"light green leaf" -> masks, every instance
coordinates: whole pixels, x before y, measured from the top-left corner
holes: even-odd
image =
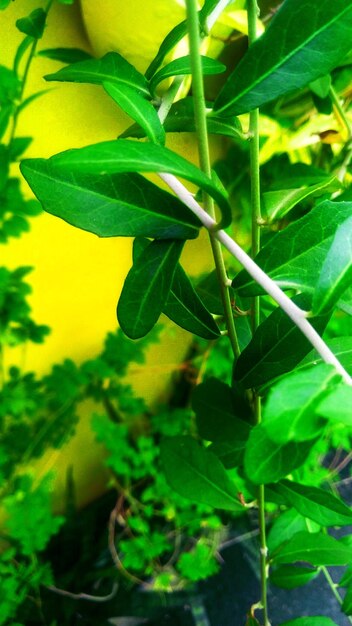
[[[167,148],[149,143],[141,143],[122,139],[112,141],[108,141],[73,150],[69,150],[58,154],[50,159],[52,163],[63,171],[81,174],[111,174],[129,172],[166,172],[183,178],[201,187],[216,200],[223,215],[221,226],[226,228],[231,222],[231,208],[222,190],[197,167],[182,157]]]
[[[263,425],[270,439],[277,443],[285,444],[289,441],[303,441],[315,438],[321,431],[325,424],[316,408],[323,396],[327,394],[336,382],[341,379],[333,366],[323,363],[301,372],[293,372],[287,375],[271,389],[263,411]]]
[[[352,213],[352,202],[339,202],[323,201],[305,216],[296,221],[283,230],[275,234],[255,258],[256,263],[280,286],[285,289],[295,289],[307,292],[313,292],[324,262],[330,249],[336,232],[340,224],[350,217]],[[264,291],[244,269],[234,279],[233,286],[240,295],[247,296],[261,295]]]
[[[337,337],[326,341],[327,344],[343,366],[348,372],[352,373],[352,336],[343,336],[341,337]],[[307,355],[296,367],[296,371],[305,369],[313,365],[316,365],[322,362],[320,355],[315,350],[311,350]]]
[[[214,111],[225,116],[236,115],[250,111],[282,95],[296,90],[325,75],[340,62],[351,49],[352,5],[344,0],[311,0],[307,2],[297,2],[297,0],[285,0],[269,25],[266,31],[250,48],[229,78],[215,102]]]
[[[233,375],[235,381],[240,381],[247,388],[260,386],[291,370],[311,349],[311,344],[297,327],[279,307],[260,324],[251,341],[241,354],[236,363]],[[321,335],[330,317],[326,315],[309,319],[312,325]],[[292,300],[303,309],[310,308],[310,299],[306,295],[301,294]]]
[[[309,87],[313,93],[317,96],[322,99],[326,98],[329,94],[331,86],[331,78],[330,73],[317,79],[309,84]]]
[[[143,128],[148,138],[153,142],[163,144],[165,143],[165,132],[156,111],[154,107],[150,102],[140,95],[138,91],[130,88],[125,85],[107,82],[103,81],[103,87],[111,97],[119,106],[126,113]]]
[[[317,413],[327,419],[346,424],[348,426],[352,427],[352,387],[342,382],[325,397],[321,400],[316,409]]]
[[[166,478],[171,487],[180,495],[194,502],[208,505],[220,509],[229,510],[240,512],[245,510],[238,498],[238,490],[230,479],[221,463],[213,453],[202,447],[191,437],[180,436],[166,439],[161,443],[161,457]]]
[[[314,292],[313,301],[313,312],[317,314],[330,309],[336,304],[344,292],[352,284],[352,215],[342,223],[337,230],[320,272],[320,275]]]
[[[292,508],[282,512],[280,511],[279,515],[275,520],[268,534],[267,543],[270,553],[275,551],[280,545],[292,538],[292,536],[298,532],[310,530],[310,532],[317,532],[320,530],[320,526],[314,522],[310,522],[301,515],[293,508]],[[269,491],[267,487],[265,491]],[[271,485],[271,490],[274,485]],[[285,500],[281,502],[284,504]],[[309,523],[310,528],[307,527]]]
[[[185,56],[175,59],[156,72],[150,82],[150,89],[152,93],[155,93],[156,87],[164,80],[176,76],[190,75],[192,72],[190,56]],[[226,70],[226,66],[218,61],[208,57],[203,56],[201,57],[202,71],[203,75],[213,75],[221,73]]]
[[[324,616],[313,616],[309,617],[302,617],[284,622],[279,626],[339,626],[333,620],[328,617]]]
[[[196,237],[200,223],[184,206],[178,199],[150,182],[138,174],[90,175],[62,171],[50,160],[32,159],[22,161],[21,170],[24,177],[47,212],[60,218],[77,227],[102,237],[123,236],[146,236],[166,239]]]
[[[324,566],[334,566],[345,565],[351,561],[352,557],[352,548],[347,546],[330,536],[322,533],[311,533],[303,531],[294,535],[293,538],[277,550],[272,556],[273,562],[277,564],[286,563],[293,563],[299,561],[308,562],[315,566],[323,565]]]
[[[155,73],[163,63],[165,58],[168,54],[187,34],[187,26],[185,20],[178,24],[170,31],[162,42],[156,56],[152,61],[148,67],[145,74],[146,77],[149,81]]]
[[[135,89],[145,96],[150,98],[150,94],[146,78],[141,74],[126,60],[119,54],[115,52],[110,52],[100,59],[94,58],[76,63],[63,68],[53,74],[46,75],[45,80],[50,81],[88,83],[101,85],[105,82],[122,84],[132,89]]]
[[[263,212],[267,217],[269,223],[283,218],[293,208],[299,203],[311,196],[318,196],[328,192],[334,192],[341,188],[341,183],[334,175],[314,185],[298,189],[293,189],[269,191],[263,194]]]
[[[126,278],[119,301],[117,309],[117,317],[122,330],[130,339],[137,339],[143,337],[151,330],[157,321],[165,305],[171,286],[176,266],[183,247],[183,242],[179,240],[155,240],[138,256]]]
[[[247,477],[255,484],[265,484],[275,482],[289,474],[295,469],[302,465],[310,452],[312,446],[312,442],[305,442],[301,443],[291,442],[285,445],[276,444],[269,439],[263,426],[261,424],[252,429],[246,447],[244,461],[244,466]]]
[[[39,39],[43,36],[47,14],[42,8],[38,8],[31,12],[28,17],[21,18],[16,21],[16,26],[19,31],[27,35],[36,39]]]
[[[285,589],[292,589],[303,586],[318,575],[319,570],[305,567],[299,567],[291,565],[283,565],[276,569],[271,570],[270,577],[271,582],[278,587]]]
[[[286,499],[287,504],[293,507],[303,516],[313,520],[322,526],[342,526],[351,525],[352,521],[352,509],[346,505],[343,501],[332,494],[318,487],[304,485],[287,480],[284,480],[270,487]]]

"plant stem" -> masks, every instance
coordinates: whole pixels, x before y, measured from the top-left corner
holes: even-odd
[[[280,288],[224,230],[214,231],[216,237],[224,246],[242,265],[252,277],[277,303],[281,307],[294,323],[302,332],[321,357],[323,361],[334,366],[347,384],[352,385],[352,379],[327,345],[317,332],[311,325],[307,319],[308,313],[300,309]],[[196,201],[193,196],[183,184],[174,176],[170,174],[159,173],[159,175],[164,181],[184,203],[200,220],[207,229],[211,231],[215,229],[217,225],[216,221],[207,214],[204,210]]]
[[[349,142],[352,138],[352,131],[350,123],[342,106],[338,95],[332,85],[329,90],[329,94],[335,111],[336,116],[341,125],[345,128],[347,136],[346,140]]]
[[[206,116],[206,107],[204,94],[203,77],[200,52],[200,40],[197,4],[196,0],[186,0],[187,14],[187,22],[189,41],[192,76],[192,88],[194,104],[194,111],[197,136],[200,168],[210,179],[212,174],[211,168]],[[210,241],[220,289],[227,329],[233,352],[235,357],[239,356],[240,350],[234,323],[233,315],[229,291],[229,284],[220,243],[217,240],[214,233],[209,232]],[[203,199],[206,212],[214,219],[215,217],[215,210],[213,200],[209,195],[204,193]]]
[[[337,587],[330,575],[328,569],[324,566],[323,565],[320,569],[324,576],[333,594],[341,607],[343,603],[343,600],[339,593],[337,589]],[[347,615],[347,619],[352,623],[352,617]]]

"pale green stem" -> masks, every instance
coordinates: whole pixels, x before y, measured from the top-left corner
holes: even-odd
[[[201,38],[200,40],[198,13],[196,0],[186,0],[187,14],[187,22],[189,41],[192,76],[192,89],[194,104],[194,111],[197,136],[200,167],[203,172],[211,179],[211,167],[207,127],[206,112],[206,106],[204,94],[203,77],[200,50]],[[229,284],[220,243],[218,242],[213,233],[210,233],[210,241],[220,288],[227,330],[231,344],[234,356],[238,357],[240,352],[234,321],[229,291]],[[204,193],[203,199],[206,212],[214,219],[215,217],[215,212],[213,200],[209,195]]]
[[[340,606],[342,606],[343,602],[343,600],[339,593],[337,589],[337,586],[332,579],[328,570],[324,565],[320,569],[324,576],[332,592]],[[347,615],[347,619],[352,623],[352,617]]]

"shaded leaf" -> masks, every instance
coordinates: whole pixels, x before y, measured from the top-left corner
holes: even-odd
[[[312,442],[305,442],[301,443],[291,442],[285,445],[276,444],[269,439],[263,426],[259,425],[252,429],[246,446],[244,461],[245,471],[248,478],[255,484],[264,484],[278,481],[290,473],[304,463],[312,447]]]
[[[318,205],[306,215],[273,236],[255,258],[256,263],[279,285],[283,288],[296,289],[308,292],[313,292],[324,262],[331,247],[336,230],[352,213],[352,202],[338,202],[324,201]],[[234,278],[233,286],[240,295],[249,296],[259,295],[265,292],[244,269]]]
[[[223,215],[222,228],[231,223],[231,208],[222,190],[200,170],[194,165],[168,148],[149,143],[141,143],[122,139],[104,142],[81,148],[63,152],[51,157],[50,161],[63,170],[81,174],[111,174],[129,172],[165,172],[179,176],[201,187],[215,199]]]
[[[323,565],[324,566],[346,565],[352,558],[352,548],[347,546],[330,536],[320,533],[311,533],[302,531],[298,533],[290,540],[276,551],[272,556],[273,563],[291,563],[299,561],[308,562],[315,566]]]
[[[192,74],[190,55],[175,59],[156,72],[150,82],[150,89],[152,93],[154,93],[159,83],[168,78],[176,76],[188,75]],[[202,71],[203,75],[212,75],[221,73],[225,71],[226,66],[218,61],[208,57],[201,56]]]
[[[332,351],[346,370],[352,374],[352,337],[348,336],[343,337],[338,337],[331,339],[327,339],[326,342],[328,346]],[[305,369],[313,365],[316,365],[322,362],[321,356],[315,350],[311,350],[307,355],[296,367],[296,371]]]
[[[77,48],[61,47],[56,48],[51,48],[43,49],[37,52],[37,56],[42,56],[54,60],[69,64],[85,61],[94,57],[84,50]]]
[[[345,595],[343,599],[343,602],[341,606],[341,610],[347,615],[352,615],[352,586],[348,587]]]
[[[292,589],[303,586],[318,575],[319,570],[305,567],[299,567],[291,565],[284,565],[276,569],[271,570],[270,577],[271,582],[278,587],[285,589]]]
[[[270,553],[275,551],[282,544],[292,538],[292,536],[298,532],[310,530],[310,532],[317,532],[320,530],[320,526],[314,522],[309,521],[301,515],[293,508],[281,512],[274,522],[268,534],[267,543]],[[285,499],[283,499],[281,504],[285,504]],[[266,493],[270,490],[266,487]],[[308,529],[308,522],[310,527]]]
[[[328,0],[310,0],[309,4],[293,0],[285,0],[262,36],[250,46],[248,51],[229,78],[215,102],[214,110],[224,115],[245,113],[273,100],[279,96],[300,88],[325,75],[342,60],[351,49],[350,32],[352,25],[352,6],[344,0],[336,0],[333,4]]]
[[[302,617],[284,622],[279,626],[339,626],[333,620],[328,617],[324,616],[312,616],[308,617]]]
[[[238,491],[228,476],[224,468],[216,456],[201,446],[191,437],[181,436],[165,439],[161,444],[161,458],[166,478],[171,487],[180,495],[194,502],[208,505],[216,508],[240,512],[245,510],[238,500]]]
[[[153,327],[157,321],[164,307],[171,285],[177,263],[183,247],[183,242],[178,240],[155,240],[138,256],[126,278],[117,307],[117,317],[122,330],[130,339],[137,339],[146,335]]]
[[[42,8],[38,8],[31,12],[28,17],[20,18],[16,21],[16,26],[19,31],[27,35],[36,39],[39,39],[43,36],[47,14]]]
[[[77,227],[102,237],[121,236],[146,236],[166,239],[195,237],[198,233],[199,222],[178,199],[151,183],[139,174],[89,175],[61,171],[51,160],[33,159],[21,161],[21,172],[46,211]]]
[[[336,232],[330,248],[324,261],[314,293],[313,300],[313,313],[317,314],[330,309],[336,304],[344,292],[352,283],[352,215],[340,225]]]
[[[103,82],[103,86],[106,91],[111,97],[120,107],[126,113],[143,128],[148,138],[153,142],[163,144],[165,143],[165,132],[159,118],[154,106],[134,89],[129,88],[125,85],[107,82]]]
[[[283,496],[287,503],[298,511],[303,516],[313,520],[322,526],[341,526],[350,525],[352,521],[352,510],[343,501],[332,494],[318,487],[304,485],[287,480],[284,480],[271,487]]]

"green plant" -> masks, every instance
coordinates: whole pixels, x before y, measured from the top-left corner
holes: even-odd
[[[332,445],[349,447],[351,419],[351,341],[342,334],[351,310],[351,204],[350,199],[351,121],[336,90],[346,91],[351,61],[349,31],[352,21],[352,7],[344,2],[286,0],[271,20],[265,34],[256,41],[257,2],[247,1],[250,46],[212,104],[204,100],[203,74],[222,72],[220,63],[199,57],[199,43],[228,1],[206,0],[198,12],[195,0],[187,0],[187,22],[176,27],[165,39],[156,57],[143,76],[117,53],[68,65],[47,80],[99,83],[136,124],[118,139],[62,153],[51,158],[23,161],[20,169],[46,211],[100,236],[135,236],[133,262],[116,309],[121,329],[132,339],[142,338],[154,327],[162,312],[179,325],[210,343],[228,335],[234,370],[230,385],[217,378],[205,378],[195,390],[192,400],[198,431],[186,435],[183,422],[171,433],[160,424],[153,432],[163,435],[161,457],[167,481],[177,494],[198,505],[245,515],[247,508],[258,508],[261,599],[248,610],[247,626],[261,623],[268,626],[267,579],[286,588],[298,586],[316,576],[324,575],[347,615],[351,615],[351,588],[349,568],[339,584],[348,588],[343,600],[326,567],[349,564],[352,554],[349,535],[338,541],[327,530],[351,524],[352,509],[328,487],[334,473],[316,469],[317,458]],[[154,475],[157,451],[147,435],[131,441],[127,428],[116,419],[116,406],[111,421],[96,416],[93,427],[112,453],[109,459],[122,498],[127,497],[131,512],[139,511],[140,502],[131,489],[130,481],[153,477],[152,499],[157,503],[166,486]],[[131,514],[126,524],[137,534],[136,542],[122,543],[126,566],[149,572],[149,562],[167,552],[165,537],[150,529],[147,504],[143,516]],[[203,280],[198,292],[179,262],[184,245],[190,245],[203,225],[209,232],[217,280]],[[200,169],[164,147],[165,132],[195,131],[199,141]],[[207,132],[233,137],[235,144],[229,159],[214,172],[210,165]],[[161,68],[165,56],[188,31],[190,55]],[[172,104],[184,74],[192,75],[192,97]],[[320,615],[293,619],[285,626],[312,626],[333,623]],[[314,140],[300,118],[318,108]],[[169,194],[141,175],[155,172],[175,193]],[[166,75],[176,79],[160,99],[155,88]],[[266,540],[266,502],[276,519]],[[186,553],[178,562],[182,573],[193,579]],[[201,188],[195,199],[176,176]],[[202,539],[195,549],[196,562],[205,557],[207,546]],[[260,124],[275,129],[276,136],[261,140]],[[251,257],[236,242],[236,230],[251,247]],[[237,116],[249,113],[249,129],[244,133]],[[278,153],[278,128],[284,137],[283,146],[290,158]],[[126,137],[148,137],[148,142],[137,142]],[[226,274],[234,266],[235,276],[231,282]],[[303,561],[310,565],[302,569],[296,564]],[[124,419],[134,412],[133,402]],[[153,539],[146,546],[144,533]],[[221,214],[215,213],[214,200]]]

